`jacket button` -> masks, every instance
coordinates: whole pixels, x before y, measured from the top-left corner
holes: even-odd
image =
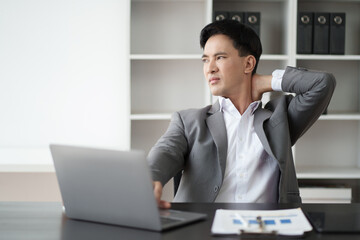
[[[215,185],[214,190],[215,193],[218,192],[219,188],[220,187],[216,186]]]

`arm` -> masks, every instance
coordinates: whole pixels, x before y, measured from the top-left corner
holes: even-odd
[[[281,81],[281,88],[283,92],[296,93],[295,98],[291,95],[287,95],[287,113],[291,138],[291,144],[294,145],[298,138],[302,136],[322,114],[328,105],[334,91],[336,84],[334,76],[330,73],[315,71],[299,68],[287,67]],[[264,92],[272,91],[272,75],[262,75],[254,74],[252,81],[252,92],[253,100],[259,100]],[[270,101],[265,107],[273,112],[277,105],[277,101]]]
[[[161,201],[162,189],[165,184],[183,168],[185,156],[187,152],[187,142],[184,131],[184,126],[179,113],[173,113],[172,119],[168,128],[166,132],[158,141],[149,153],[147,158],[152,174],[154,190],[154,194],[160,208],[170,208],[170,203],[163,201]]]
[[[333,75],[329,73],[309,70],[301,68],[287,67],[281,85],[284,92],[296,93],[295,97],[289,99],[287,112],[292,145],[307,131],[320,116],[328,106],[336,85],[336,81]]]
[[[184,164],[184,160],[188,150],[188,145],[187,140],[185,136],[184,125],[181,118],[180,114],[176,112],[172,115],[172,119],[166,132],[158,141],[155,145],[150,151],[147,157],[148,162],[152,173],[153,181],[160,181],[163,186],[173,177],[180,171],[183,169]]]

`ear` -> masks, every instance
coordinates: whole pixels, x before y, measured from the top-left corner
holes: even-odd
[[[254,56],[252,55],[248,55],[247,57],[246,55],[245,64],[245,73],[250,73],[250,74],[252,73],[254,69],[256,64],[256,60]]]

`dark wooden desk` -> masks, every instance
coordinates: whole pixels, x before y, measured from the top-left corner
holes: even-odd
[[[139,240],[143,239],[150,240],[171,240],[175,239],[188,240],[192,240],[211,239],[215,240],[226,239],[240,239],[240,236],[212,236],[210,231],[215,210],[220,208],[237,209],[276,209],[297,207],[297,205],[287,204],[280,205],[276,204],[188,204],[173,204],[173,209],[201,212],[208,214],[208,219],[191,225],[172,230],[162,233],[153,232],[122,227],[81,221],[77,221],[69,219],[63,214],[61,203],[8,203],[4,202],[0,204],[0,239],[13,240],[33,239],[39,240],[43,239],[50,240],[55,239],[67,240],[71,239],[82,240],[101,240],[116,239]],[[340,208],[345,211],[354,211],[358,212],[360,217],[360,204],[304,204],[302,207],[304,211],[312,211],[324,209]],[[360,234],[319,234],[313,231],[306,235],[304,239],[332,239],[337,240],[360,239]]]

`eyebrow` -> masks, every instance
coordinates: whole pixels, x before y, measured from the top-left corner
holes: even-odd
[[[215,53],[214,56],[223,55],[227,55],[227,53],[225,52],[217,52],[219,53]],[[205,54],[204,55],[203,53],[202,58],[207,57],[209,56]]]

